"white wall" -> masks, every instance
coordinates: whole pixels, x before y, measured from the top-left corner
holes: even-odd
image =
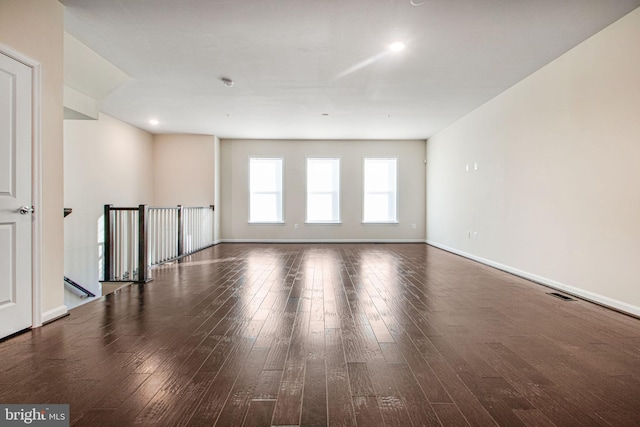
[[[221,236],[224,241],[253,241],[308,240],[327,241],[347,240],[368,241],[424,241],[425,189],[424,171],[425,141],[309,141],[287,140],[221,140]],[[284,157],[284,225],[248,224],[248,165],[250,156],[265,156]],[[341,198],[342,224],[331,225],[305,224],[305,179],[306,157],[336,156],[341,158]],[[363,157],[398,157],[399,187],[399,224],[362,224],[362,197]],[[293,224],[298,224],[299,228],[295,229]]]
[[[42,76],[41,94],[42,98],[40,130],[42,149],[42,206],[36,206],[36,215],[41,215],[42,223],[41,279],[42,283],[42,312],[44,322],[65,313],[66,309],[63,304],[63,214],[63,125],[63,6],[56,0],[1,0],[0,5],[0,44],[1,44],[41,64]]]
[[[154,139],[154,153],[153,157],[154,169],[154,204],[158,206],[174,206],[178,204],[185,206],[208,206],[214,203],[214,192],[215,178],[214,157],[215,145],[214,136],[203,135],[167,134],[165,135],[156,135]]]
[[[429,242],[478,258],[555,286],[636,314],[640,313],[640,171],[640,10],[637,9],[432,138],[427,142],[427,237]],[[478,232],[477,240],[467,238],[469,232]],[[467,164],[471,165],[470,173],[464,170]],[[477,161],[478,171],[472,168]]]
[[[153,203],[153,135],[104,114],[100,114],[99,120],[64,120],[64,161],[65,207],[72,208],[74,212],[64,220],[65,242],[65,275],[97,294],[101,295],[99,266],[100,262],[99,257],[104,239],[100,232],[103,218],[103,204],[112,204],[116,206],[134,206]]]
[[[215,208],[214,215],[214,242],[219,244],[221,233],[221,216],[220,212],[221,202],[221,148],[220,139],[216,136],[214,136],[214,169],[215,167],[214,176],[214,204]]]

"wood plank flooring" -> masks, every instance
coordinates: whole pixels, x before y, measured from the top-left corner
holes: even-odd
[[[145,285],[134,285],[70,311],[70,316],[0,343],[0,403],[69,403],[73,426],[359,426],[640,426],[640,320],[580,300],[567,302],[548,295],[549,289],[423,244],[222,244],[153,271],[155,280]]]

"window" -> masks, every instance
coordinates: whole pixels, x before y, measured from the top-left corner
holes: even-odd
[[[283,222],[283,211],[282,207],[283,203],[282,167],[283,162],[283,158],[250,158],[249,171],[249,191],[250,195],[249,206],[249,223],[264,223]]]
[[[340,158],[307,158],[307,181],[306,188],[307,192],[306,199],[307,204],[306,211],[306,222],[335,223],[340,222]]]
[[[363,222],[382,223],[393,223],[397,222],[397,158],[364,158],[364,191]]]

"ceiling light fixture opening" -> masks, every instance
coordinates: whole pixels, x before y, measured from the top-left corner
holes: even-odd
[[[425,4],[426,2],[426,0],[410,0],[410,4],[414,6],[421,6]]]
[[[398,41],[393,43],[392,43],[387,47],[393,52],[398,52],[404,50],[405,48],[406,47],[404,42]]]
[[[233,80],[228,78],[224,77],[220,79],[225,86],[232,87],[234,84]]]

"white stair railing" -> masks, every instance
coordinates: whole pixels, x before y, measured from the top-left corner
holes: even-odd
[[[115,207],[105,204],[104,209],[104,281],[128,281],[145,282],[151,280],[151,267],[174,260],[210,246],[214,243],[213,228],[213,206],[203,207],[149,207],[143,204],[136,207]]]

